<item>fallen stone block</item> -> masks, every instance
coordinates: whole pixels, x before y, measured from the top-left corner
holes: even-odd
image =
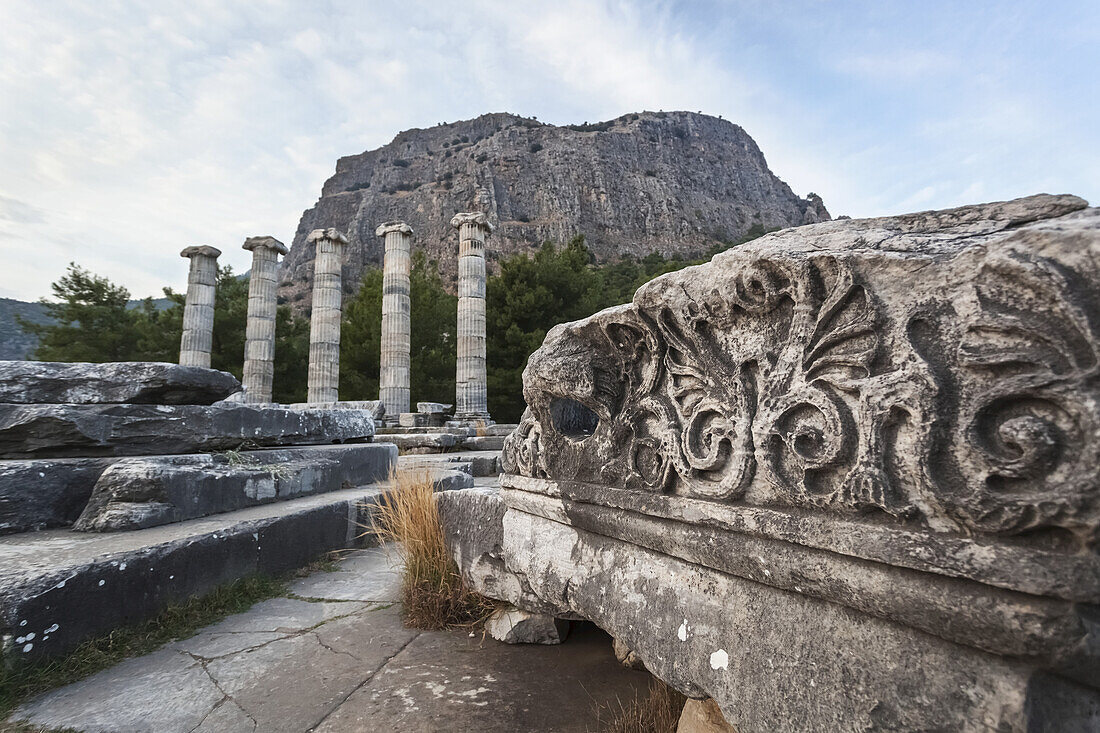
[[[397,451],[394,446],[383,444],[352,444],[179,456],[165,456],[120,459],[105,470],[97,481],[87,506],[72,528],[78,531],[103,532],[140,529],[297,497],[374,483],[386,479],[395,464]]]
[[[693,699],[711,698],[736,730],[1089,730],[1100,724],[1100,652],[1094,608],[1100,601],[1100,389],[1096,374],[1100,359],[1100,212],[1076,197],[1040,195],[1012,201],[879,219],[836,221],[779,231],[643,285],[630,303],[552,329],[525,367],[523,393],[530,408],[504,448],[502,561],[540,599],[588,618],[640,655],[652,673]]]
[[[319,444],[364,441],[374,435],[374,422],[369,412],[358,410],[293,410],[222,403],[210,406],[174,405],[0,405],[0,458],[17,458],[180,454],[279,445]]]
[[[472,428],[457,428],[433,426],[419,427],[404,427],[397,425],[379,427],[376,431],[376,435],[395,435],[418,434],[450,434],[460,438],[470,435],[474,435],[476,431]]]
[[[155,362],[74,363],[29,361],[0,361],[0,403],[39,404],[142,404],[209,405],[226,398],[242,389],[240,382],[229,373],[205,368]]]
[[[438,453],[454,447],[456,443],[456,437],[449,433],[420,433],[398,434],[388,433],[378,437],[379,442],[385,442],[395,444],[402,454],[431,453]]]
[[[106,468],[119,459],[113,458],[76,458],[72,459],[49,459],[0,461],[0,535],[71,525],[79,517],[91,495],[95,483]]]
[[[458,465],[468,466],[468,472],[475,477],[494,477],[499,475],[500,471],[499,453],[491,451],[465,452],[434,454],[413,454],[402,456],[399,462],[399,467],[454,467]]]
[[[546,614],[535,614],[512,607],[496,609],[486,622],[485,627],[488,634],[498,641],[510,644],[536,644],[553,645],[562,643],[568,635],[570,624],[569,620],[558,619]]]
[[[443,427],[443,420],[441,415],[416,412],[407,412],[398,414],[398,423],[399,427],[412,428]]]
[[[505,440],[505,436],[479,436],[478,435],[461,438],[459,444],[460,449],[470,451],[499,451],[503,449]]]
[[[437,402],[417,402],[416,407],[418,413],[437,415],[435,414],[441,415],[449,411],[453,408],[452,404],[441,403]]]

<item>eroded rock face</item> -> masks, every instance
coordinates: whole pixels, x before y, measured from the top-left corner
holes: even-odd
[[[308,306],[314,249],[307,236],[316,227],[334,227],[347,234],[343,278],[348,293],[354,292],[366,267],[382,267],[384,247],[375,227],[396,216],[416,230],[411,246],[437,261],[448,284],[458,277],[457,236],[449,223],[454,212],[484,212],[496,227],[491,240],[488,267],[493,272],[496,257],[531,251],[547,240],[564,243],[580,232],[599,261],[615,261],[625,254],[640,257],[657,250],[665,254],[696,255],[723,241],[735,241],[754,227],[768,229],[829,220],[829,214],[819,196],[799,197],[769,169],[763,153],[745,130],[727,120],[689,112],[641,112],[582,129],[551,125],[509,114],[487,114],[471,120],[402,132],[385,147],[340,159],[318,202],[302,214],[292,249],[282,265],[281,295],[297,308]]]
[[[1099,602],[1100,454],[1100,212],[1074,197],[1041,195],[1013,201],[881,219],[830,222],[775,233],[643,286],[631,303],[552,330],[524,372],[524,393],[530,409],[505,446],[503,557],[508,570],[524,577],[537,597],[593,620],[637,652],[654,673],[693,698],[712,697],[736,730],[831,730],[861,728],[1025,729],[1053,720],[1087,727],[1098,723],[1100,663],[1090,645],[1095,623],[1088,607]]]
[[[22,361],[0,361],[0,403],[35,404],[125,404],[209,405],[242,390],[240,382],[229,373],[212,369],[157,362],[75,363]]]

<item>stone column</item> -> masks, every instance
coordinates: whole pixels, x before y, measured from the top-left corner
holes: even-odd
[[[215,295],[217,276],[217,259],[221,253],[218,249],[208,246],[190,246],[181,250],[181,256],[191,260],[185,302],[179,364],[186,366],[210,367],[211,358]]]
[[[485,299],[486,269],[484,251],[485,241],[493,229],[484,213],[459,213],[451,221],[452,226],[459,229],[457,347],[456,394],[455,420],[475,422],[491,422],[487,408],[486,343]]]
[[[307,402],[312,403],[337,402],[338,396],[342,291],[342,248],[348,241],[345,236],[333,228],[312,230],[306,241],[314,243],[315,251],[308,375],[308,391]]]
[[[377,227],[376,234],[384,237],[385,251],[384,257],[379,396],[384,406],[386,417],[395,419],[402,413],[410,413],[410,344],[411,334],[410,311],[410,283],[412,230],[404,221],[390,221]]]
[[[276,312],[276,277],[279,254],[286,255],[288,251],[287,247],[272,236],[246,238],[243,248],[252,252],[253,258],[249,281],[249,292],[242,382],[245,388],[245,401],[249,403],[271,403],[272,397]]]

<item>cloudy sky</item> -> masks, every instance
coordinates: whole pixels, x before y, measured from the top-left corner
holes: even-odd
[[[191,243],[222,248],[223,260],[243,272],[250,257],[239,246],[248,235],[271,234],[289,244],[302,210],[312,205],[339,157],[383,145],[399,131],[504,110],[555,123],[593,122],[644,109],[699,110],[739,122],[760,144],[773,170],[799,193],[818,192],[834,215],[871,216],[1008,198],[1038,192],[1071,192],[1100,203],[1100,4],[1092,0],[1030,2],[842,0],[582,1],[497,1],[187,0],[125,1],[0,0],[0,296],[35,300],[72,260],[127,286],[135,296],[158,295],[163,285],[183,286],[187,267],[177,252]]]

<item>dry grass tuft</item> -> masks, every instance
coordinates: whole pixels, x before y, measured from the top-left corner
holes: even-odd
[[[600,733],[675,733],[681,713],[687,699],[681,694],[658,679],[654,678],[644,696],[637,696],[625,707],[620,700],[618,711],[612,710],[610,720],[604,723],[600,715]]]
[[[492,601],[470,590],[462,578],[446,546],[442,523],[434,497],[434,486],[430,470],[397,471],[390,478],[388,491],[383,494],[374,513],[373,528],[382,542],[398,544],[403,561],[403,612],[405,622],[409,627],[428,630],[471,627],[482,623],[495,608]]]

